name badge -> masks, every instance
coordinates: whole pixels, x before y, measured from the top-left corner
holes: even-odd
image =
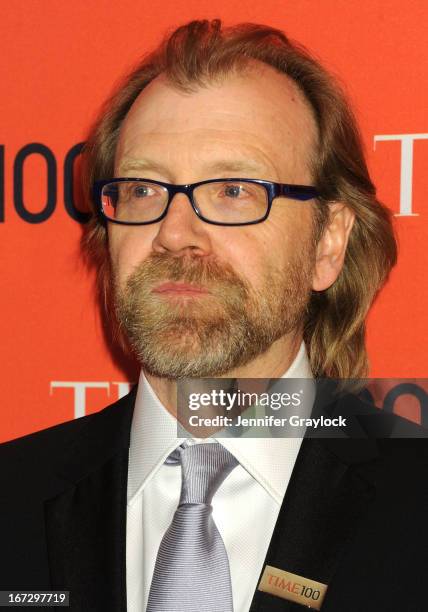
[[[320,610],[327,589],[327,585],[271,566],[266,566],[259,584],[258,589],[262,591],[285,599],[311,608],[315,610]]]

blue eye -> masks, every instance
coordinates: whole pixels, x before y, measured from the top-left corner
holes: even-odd
[[[136,186],[133,190],[133,196],[139,198],[143,198],[148,196],[150,191],[150,189],[147,185],[144,185],[140,186]]]
[[[239,197],[243,192],[244,190],[242,186],[243,185],[235,185],[231,184],[233,185],[226,185],[224,191],[226,196],[235,199]]]

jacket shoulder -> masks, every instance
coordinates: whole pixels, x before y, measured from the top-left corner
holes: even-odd
[[[125,409],[130,407],[135,401],[135,387],[129,394],[97,412],[44,429],[4,443],[0,443],[0,489],[3,493],[9,489],[9,485],[15,487],[18,482],[26,483],[32,478],[46,477],[56,469],[58,459],[64,454],[64,452],[86,436],[90,439],[97,436],[101,438],[109,432],[113,432],[120,427]]]

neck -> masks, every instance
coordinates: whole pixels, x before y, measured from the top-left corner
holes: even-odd
[[[221,375],[216,376],[215,378],[239,378],[260,379],[280,378],[286,373],[295,359],[301,345],[302,339],[301,331],[292,335],[283,336],[272,344],[266,352],[260,355],[246,365],[233,369]],[[177,416],[177,381],[159,377],[144,371],[145,375],[153,390],[162,404],[176,419]]]

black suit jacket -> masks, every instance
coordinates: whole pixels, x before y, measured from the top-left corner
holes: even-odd
[[[303,440],[264,563],[329,585],[321,612],[421,612],[427,610],[428,546],[427,524],[428,508],[428,441],[423,439],[357,440],[321,439]],[[69,589],[72,612],[120,612],[126,610],[126,504],[129,438],[136,389],[129,395],[100,412],[0,445],[0,480],[1,502],[0,540],[0,586],[1,590]],[[302,606],[256,590],[250,612],[303,611]],[[263,517],[254,517],[254,529],[264,529]],[[418,435],[418,427],[405,422],[409,435]],[[351,402],[341,412],[351,414],[355,407]],[[398,418],[391,417],[393,428]]]

